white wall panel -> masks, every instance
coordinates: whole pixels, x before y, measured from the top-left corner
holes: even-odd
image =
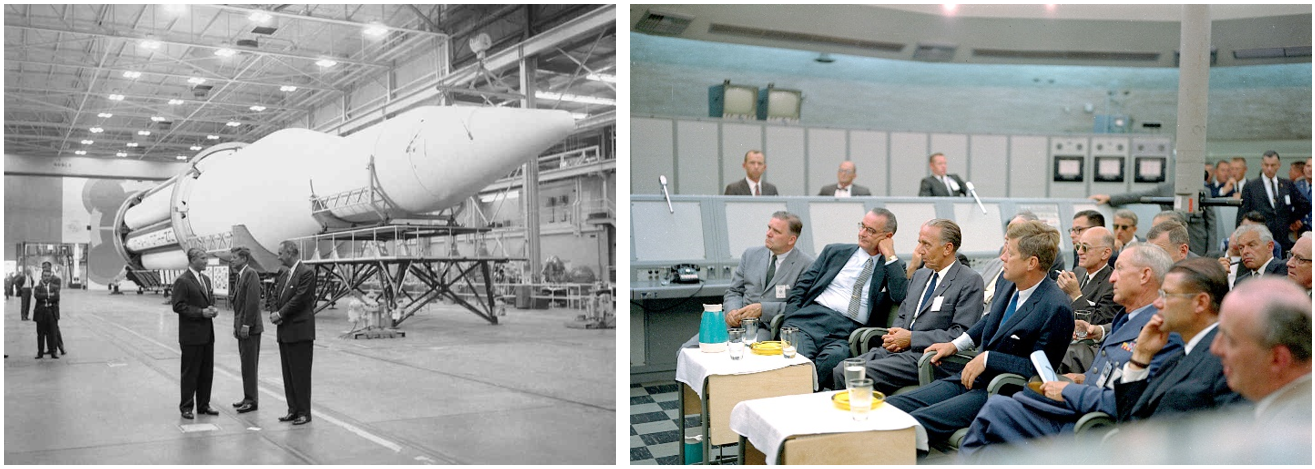
[[[921,179],[930,174],[926,160],[930,152],[928,148],[928,137],[926,133],[915,133],[893,132],[890,135],[890,157],[891,165],[890,196],[917,196]]]
[[[825,185],[837,183],[837,171],[840,163],[846,160],[846,134],[845,130],[829,129],[810,129],[807,131],[808,149],[807,155],[808,183],[804,195],[818,195],[821,187]]]
[[[1007,183],[1009,154],[1009,137],[997,135],[972,135],[970,139],[970,150],[969,171],[973,183],[979,197],[1003,197],[1007,195],[1008,187]]]
[[[714,122],[698,121],[676,121],[676,172],[672,190],[681,194],[721,194],[724,190],[719,173],[720,164],[718,132],[718,124]]]
[[[844,243],[852,244],[857,243],[858,225],[868,211],[862,202],[844,203],[810,203],[805,230],[809,231],[813,241],[812,252],[814,256],[821,251],[823,247],[829,244]]]
[[[1050,178],[1051,173],[1047,156],[1047,147],[1048,141],[1046,137],[1030,136],[1012,136],[1010,140],[1009,177],[1009,197],[1024,198],[1038,198],[1045,197],[1047,182]]]
[[[764,179],[776,186],[780,195],[805,195],[805,160],[804,129],[795,127],[767,126],[766,131],[766,148],[765,153],[768,159],[768,168]]]
[[[889,135],[884,132],[854,130],[849,132],[849,160],[855,163],[857,171],[855,183],[869,188],[874,196],[884,196],[888,195],[889,184],[887,140]]]
[[[631,159],[630,164],[632,175],[630,193],[662,193],[657,182],[658,175],[673,175],[674,163],[673,121],[665,119],[631,118]]]

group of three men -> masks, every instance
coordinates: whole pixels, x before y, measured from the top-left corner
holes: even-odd
[[[775,196],[780,194],[775,186],[761,179],[767,167],[764,153],[757,150],[750,150],[745,155],[742,164],[746,174],[745,178],[726,185],[723,195],[758,196]],[[943,153],[934,153],[928,157],[928,164],[932,174],[924,178],[920,183],[919,196],[967,196],[967,186],[957,174],[947,174],[948,165]],[[837,183],[823,186],[817,195],[822,196],[847,197],[872,196],[871,191],[865,186],[854,184],[856,177],[856,164],[851,161],[844,161],[839,166],[837,173]]]
[[[311,374],[315,328],[314,316],[316,277],[313,269],[301,263],[296,243],[286,241],[280,244],[278,258],[285,268],[281,270],[274,283],[274,312],[269,314],[270,322],[276,325],[285,395],[289,412],[278,420],[301,425],[310,422]],[[194,411],[207,415],[219,414],[210,405],[214,366],[214,331],[212,319],[218,315],[211,279],[203,273],[210,257],[200,247],[187,250],[189,268],[174,281],[170,303],[179,320],[178,333],[182,356],[181,398],[179,408],[183,419],[194,419]],[[230,268],[238,273],[230,298],[234,313],[233,335],[237,339],[242,372],[244,399],[233,404],[239,414],[258,410],[258,361],[263,323],[261,319],[261,282],[251,263],[251,251],[244,247],[233,247]]]
[[[943,441],[955,430],[973,425],[976,437],[965,440],[965,446],[978,447],[990,441],[973,418],[1003,413],[1009,416],[1041,414],[1040,420],[1070,425],[1085,411],[1104,410],[1115,416],[1120,410],[1113,407],[1115,383],[1137,381],[1121,377],[1137,343],[1154,343],[1139,339],[1145,325],[1157,318],[1156,298],[1174,257],[1153,245],[1132,245],[1111,272],[1104,267],[1114,237],[1104,228],[1090,230],[1079,245],[1084,265],[1094,271],[1073,295],[1073,278],[1064,277],[1065,289],[1048,277],[1060,244],[1057,230],[1021,216],[1010,223],[989,313],[983,318],[983,279],[955,259],[962,234],[950,220],[931,220],[920,228],[917,253],[926,264],[906,282],[902,262],[894,254],[890,240],[897,227],[893,213],[877,208],[864,216],[857,245],[828,245],[807,270],[798,269],[807,256],[792,248],[802,224],[791,214],[779,211],[769,223],[767,246],[746,251],[727,296],[728,322],[735,326],[745,317],[785,315],[784,324],[802,330],[798,352],[814,361],[821,382],[843,389],[840,360],[848,356],[847,338],[856,327],[874,324],[897,301],[901,306],[896,320],[879,347],[866,355],[869,375],[887,394],[917,381],[916,360],[924,353],[935,353],[934,363],[956,352],[975,348],[981,352],[959,371],[949,367],[939,373],[944,378],[915,391],[890,398],[889,403],[912,414],[922,424],[933,442]],[[1028,355],[1041,349],[1054,367],[1065,354],[1074,328],[1073,305],[1094,307],[1096,302],[1081,304],[1092,284],[1112,285],[1114,303],[1119,304],[1118,318],[1101,330],[1103,340],[1087,373],[1069,375],[1074,382],[1087,384],[1064,391],[1061,384],[1049,389],[1049,410],[1038,401],[1030,403],[1031,414],[1000,404],[987,405],[986,382],[1000,373],[1034,374]],[[1185,339],[1191,352],[1197,331],[1174,321],[1157,349],[1147,344],[1141,372],[1181,356]],[[1152,389],[1178,392],[1186,371],[1152,383]],[[1215,262],[1203,259],[1187,269],[1208,270],[1215,278],[1223,275]],[[1003,439],[1050,434],[1060,430],[1048,427],[1047,432],[1024,430]],[[1218,386],[1220,403],[1236,399],[1225,386]],[[781,270],[775,260],[793,258],[792,269]],[[1155,391],[1150,413],[1155,413],[1162,394]],[[1210,359],[1199,353],[1191,355],[1191,363]],[[778,268],[761,283],[762,271]],[[1065,393],[1073,395],[1074,403],[1065,404]]]

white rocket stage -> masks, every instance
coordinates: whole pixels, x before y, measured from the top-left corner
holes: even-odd
[[[615,463],[615,330],[577,330],[561,326],[581,312],[562,309],[523,311],[511,308],[496,327],[456,306],[435,304],[406,323],[406,339],[354,340],[336,338],[350,327],[343,306],[317,314],[311,424],[296,427],[275,420],[285,412],[277,346],[271,324],[262,338],[260,366],[260,410],[238,415],[229,404],[242,398],[236,341],[231,334],[231,310],[222,310],[216,322],[215,375],[211,404],[221,415],[182,420],[179,415],[177,319],[159,295],[109,295],[103,291],[64,291],[61,326],[68,353],[59,359],[36,359],[35,324],[19,320],[19,298],[5,302],[5,370],[4,459],[7,464],[605,464]]]

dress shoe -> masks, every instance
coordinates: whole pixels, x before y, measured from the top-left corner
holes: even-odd
[[[293,421],[293,425],[301,425],[309,423],[313,419],[308,415],[301,415]]]
[[[194,415],[192,411],[184,411],[180,414],[182,418],[190,420],[194,419]]]
[[[278,418],[278,421],[282,422],[286,422],[294,420],[298,417],[296,414],[292,413],[288,413],[287,415]]]
[[[208,406],[203,409],[198,411],[199,413],[207,415],[218,415],[219,413],[215,410],[213,409]]]
[[[55,359],[59,359],[60,358],[59,355],[51,354],[51,358]]]
[[[34,358],[37,359],[41,359],[43,358],[43,354],[39,354]]]
[[[252,404],[248,403],[237,409],[236,412],[240,414],[258,410],[258,406],[256,404]]]
[[[248,401],[244,400],[237,402],[231,404],[235,408],[239,408],[243,406],[248,404]]]

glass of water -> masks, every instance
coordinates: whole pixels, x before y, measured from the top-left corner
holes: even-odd
[[[1086,309],[1088,310],[1074,310],[1074,319],[1083,321],[1089,324],[1092,314],[1092,310]],[[1075,330],[1075,336],[1079,339],[1085,339],[1087,336],[1087,332],[1085,328],[1079,328]]]
[[[745,345],[744,341],[745,335],[745,330],[741,328],[730,328],[728,331],[728,348],[729,354],[732,360],[739,360],[744,356],[745,350]]]
[[[741,325],[745,331],[744,342],[747,346],[752,346],[757,340],[758,318],[745,318],[741,320]]]
[[[873,400],[873,380],[865,378],[847,381],[848,392],[850,399],[850,409],[852,418],[856,421],[866,421],[872,406]]]
[[[866,364],[866,360],[863,358],[849,358],[844,360],[843,365],[844,378],[846,383],[856,380],[865,378]]]
[[[798,337],[800,333],[799,328],[791,326],[789,327],[782,327],[780,332],[782,345],[782,354],[787,360],[792,358],[796,355]]]

